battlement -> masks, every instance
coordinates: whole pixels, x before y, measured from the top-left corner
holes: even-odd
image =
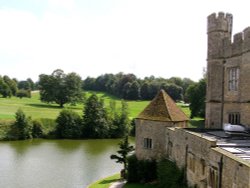
[[[216,31],[222,32],[226,32],[231,33],[232,31],[232,24],[233,18],[232,14],[226,13],[228,14],[222,13],[224,12],[219,12],[217,16],[215,12],[207,17],[208,21],[206,22],[208,23],[207,27],[207,31],[208,33]]]
[[[250,27],[247,27],[247,28],[242,31],[244,32],[240,32],[235,34],[234,33],[233,40],[231,43],[229,38],[225,38],[224,41],[224,47],[225,57],[235,56],[237,55],[241,55],[242,53],[250,51]]]

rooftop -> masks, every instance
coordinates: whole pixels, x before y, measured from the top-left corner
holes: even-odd
[[[189,128],[191,129],[186,129],[193,132],[200,133],[204,138],[204,136],[216,140],[216,145],[223,150],[228,152],[239,158],[240,158],[250,163],[250,134],[246,132],[225,132],[224,130],[216,129],[193,129]]]
[[[188,118],[185,114],[176,104],[170,96],[163,90],[161,90],[156,96],[145,109],[141,112],[137,118],[139,119],[143,119],[157,121],[164,121],[177,122],[186,121],[189,119]]]

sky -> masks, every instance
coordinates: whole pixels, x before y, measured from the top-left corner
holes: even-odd
[[[141,78],[149,76],[168,78],[174,76],[191,79],[197,81],[202,78],[203,70],[206,66],[207,40],[206,30],[207,24],[207,16],[221,11],[233,13],[233,33],[241,32],[250,25],[250,11],[244,0],[188,0],[116,0],[0,0],[0,75],[7,75],[12,78],[23,80],[30,78],[37,82],[40,74],[50,74],[57,69],[62,69],[65,73],[76,72],[84,79],[88,76],[95,77],[107,73],[132,73]]]

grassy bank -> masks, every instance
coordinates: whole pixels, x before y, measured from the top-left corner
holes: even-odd
[[[96,182],[88,186],[88,188],[107,188],[114,182],[118,181],[120,178],[120,174],[115,174],[115,175],[99,180]]]
[[[99,180],[88,186],[88,188],[107,188],[113,183],[119,180],[120,179],[120,175],[119,174],[115,174],[115,175]],[[131,184],[127,183],[124,187],[125,188],[156,188],[156,186],[155,185],[145,184]]]

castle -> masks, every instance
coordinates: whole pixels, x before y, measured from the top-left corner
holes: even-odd
[[[207,29],[208,40],[207,61],[207,79],[206,112],[206,128],[222,128],[223,123],[242,124],[250,127],[250,120],[249,116],[250,112],[250,42],[250,27],[246,28],[243,32],[238,33],[233,36],[233,42],[231,42],[232,34],[232,27],[233,19],[231,14],[219,13],[217,17],[216,13],[208,16]]]
[[[231,43],[232,29],[232,14],[219,13],[208,16],[208,27],[207,82],[206,111],[206,129],[196,129],[186,128],[188,119],[182,111],[177,107],[172,99],[162,89],[152,101],[139,115],[136,119],[136,155],[139,160],[148,159],[156,159],[167,158],[176,162],[177,165],[185,169],[187,181],[190,186],[202,188],[246,188],[250,187],[250,134],[245,133],[237,134],[228,134],[221,129],[224,123],[239,124],[250,126],[250,84],[248,83],[250,76],[250,28],[245,29],[243,33],[239,33],[234,36],[233,44]]]

